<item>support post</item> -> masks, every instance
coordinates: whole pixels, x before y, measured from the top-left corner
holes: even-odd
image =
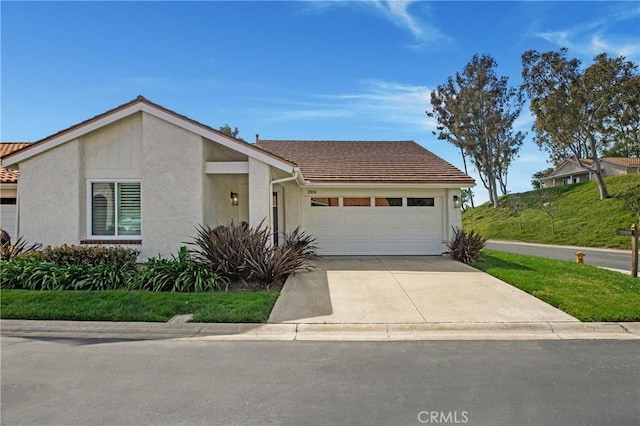
[[[637,279],[638,275],[638,227],[636,223],[631,226],[632,234],[632,255],[631,276]]]

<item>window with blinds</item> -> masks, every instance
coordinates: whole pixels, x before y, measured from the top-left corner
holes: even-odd
[[[141,236],[140,182],[91,182],[91,236]]]

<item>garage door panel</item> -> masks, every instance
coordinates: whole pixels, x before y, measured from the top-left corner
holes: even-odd
[[[441,197],[435,197],[435,206],[425,207],[352,207],[311,208],[309,202],[303,210],[303,228],[316,237],[320,254],[388,255],[409,254],[415,255],[440,254],[443,250],[443,213]]]

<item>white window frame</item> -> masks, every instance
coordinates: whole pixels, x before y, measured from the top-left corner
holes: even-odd
[[[116,188],[119,183],[140,183],[140,192],[142,192],[142,188],[141,179],[88,179],[86,187],[86,217],[87,221],[86,226],[87,238],[94,240],[141,240],[143,231],[142,226],[142,219],[140,226],[140,235],[93,235],[92,231],[93,217],[93,207],[92,184],[95,183],[114,183]],[[114,200],[115,204],[114,209],[114,225],[115,231],[117,234],[118,226],[118,217],[117,213],[118,209],[118,205],[117,188],[114,195]],[[142,205],[141,207],[141,220],[142,218]]]

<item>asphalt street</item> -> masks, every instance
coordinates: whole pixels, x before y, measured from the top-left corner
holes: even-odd
[[[60,339],[34,339],[2,337],[1,420],[3,425],[34,424],[99,425],[193,424],[202,425],[234,424],[239,425],[283,424],[298,425],[326,425],[330,424],[373,425],[465,424],[474,425],[640,425],[640,350],[639,341],[493,341],[471,342],[217,342],[176,340],[136,341]]]
[[[629,251],[602,250],[586,248],[568,247],[547,245],[529,244],[491,240],[486,243],[486,247],[493,250],[536,256],[569,261],[576,261],[576,251],[581,251],[586,254],[585,263],[597,266],[627,271],[631,270],[631,255]]]

